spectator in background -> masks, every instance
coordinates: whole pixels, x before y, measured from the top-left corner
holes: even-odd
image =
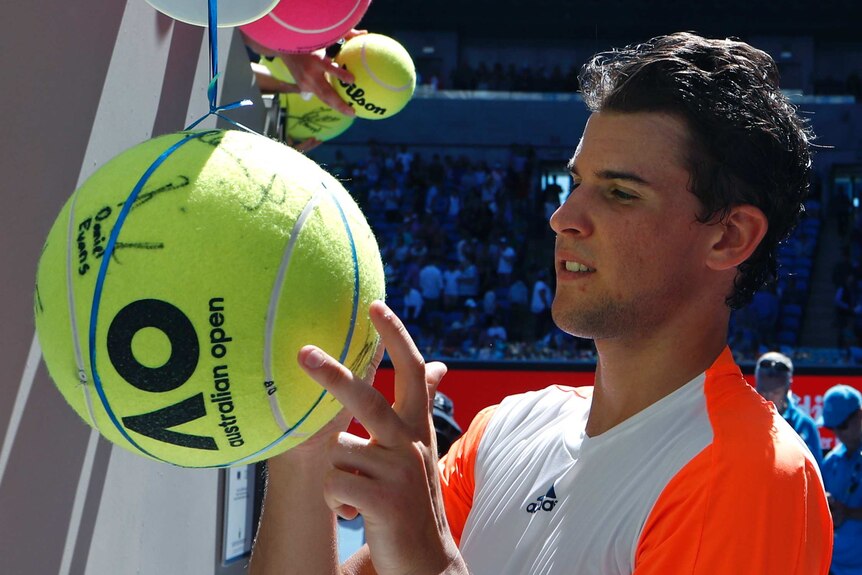
[[[398,223],[402,218],[401,201],[402,191],[398,187],[394,178],[390,177],[384,182],[381,192],[383,197],[383,204],[387,222],[392,223]]]
[[[426,265],[422,267],[419,273],[419,283],[424,305],[428,313],[436,312],[440,310],[442,305],[442,296],[444,288],[444,281],[442,273],[437,264],[436,260],[430,259]]]
[[[759,336],[760,342],[768,346],[773,344],[776,340],[777,331],[780,307],[780,302],[775,290],[774,283],[759,290],[755,294],[749,308],[756,332]]]
[[[839,234],[844,241],[848,238],[849,227],[851,220],[852,205],[849,197],[846,192],[841,191],[834,196],[833,207],[833,212],[837,221]]]
[[[461,262],[460,271],[460,275],[458,279],[459,287],[459,295],[462,301],[477,297],[479,292],[480,282],[479,272],[476,265],[469,260],[465,260]]]
[[[755,371],[756,388],[759,394],[773,403],[776,409],[804,441],[813,455],[819,467],[822,467],[823,456],[819,431],[813,419],[798,407],[798,398],[791,393],[791,389],[793,377],[793,364],[790,358],[778,352],[769,352],[762,355],[757,361]]]
[[[547,333],[549,329],[551,320],[551,306],[554,298],[550,287],[547,283],[547,272],[543,269],[538,274],[537,278],[533,284],[530,309],[533,316],[534,334],[534,338],[537,339],[544,337]]]
[[[836,290],[843,286],[848,276],[853,275],[857,275],[857,267],[854,263],[851,254],[850,246],[845,244],[842,248],[841,253],[841,258],[835,264],[832,271],[832,281]]]
[[[423,208],[425,213],[432,213],[436,211],[435,208],[438,202],[438,197],[440,194],[438,185],[433,182],[428,185],[425,194],[424,204]]]
[[[456,245],[456,252],[458,260],[461,263],[474,260],[476,248],[478,241],[474,238],[461,238]]]
[[[405,323],[413,323],[418,320],[422,311],[424,302],[420,291],[415,287],[411,285],[405,285],[404,290],[403,315],[405,319]]]
[[[490,324],[485,333],[489,341],[493,343],[498,342],[506,342],[508,338],[506,330],[501,324],[497,316],[492,316],[490,319]]]
[[[492,289],[488,289],[484,294],[482,300],[482,315],[487,318],[492,318],[496,316],[498,307],[496,292]]]
[[[414,154],[407,148],[407,146],[402,144],[399,151],[396,156],[396,160],[402,167],[405,172],[409,172],[414,158]]]
[[[500,248],[498,257],[497,268],[498,286],[507,287],[510,285],[516,257],[516,252],[505,236],[499,239]]]
[[[843,348],[847,340],[848,332],[853,330],[856,316],[860,314],[860,305],[858,296],[855,276],[852,274],[847,274],[844,279],[844,283],[836,291],[834,299],[834,303],[836,326],[838,330],[838,347]],[[850,337],[851,342],[854,338]]]
[[[460,215],[461,205],[461,198],[459,194],[459,190],[454,186],[447,186],[446,207],[446,216],[453,221],[458,221]]]
[[[526,326],[529,325],[531,314],[529,309],[530,291],[525,282],[520,279],[516,279],[509,288],[508,292],[509,312],[508,317],[509,335],[513,341],[524,341],[530,335]]]
[[[459,300],[459,281],[461,273],[456,262],[451,259],[447,261],[446,269],[443,273],[444,285],[444,309],[449,312],[456,307]]]
[[[833,520],[834,531],[832,564],[830,570],[830,575],[862,575],[862,489],[860,485],[862,481],[862,398],[859,391],[847,385],[836,385],[829,389],[824,396],[822,414],[817,423],[834,432],[840,443],[826,455],[822,467],[822,475]]]
[[[432,419],[436,435],[438,456],[444,455],[455,441],[462,435],[462,430],[459,424],[454,420],[454,405],[451,399],[443,393],[437,391],[434,396],[432,408]]]

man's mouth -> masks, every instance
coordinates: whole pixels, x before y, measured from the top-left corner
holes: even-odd
[[[578,262],[566,260],[564,262],[564,266],[567,271],[574,272],[593,272],[596,270]]]

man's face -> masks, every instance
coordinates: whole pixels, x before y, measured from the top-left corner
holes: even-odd
[[[707,233],[709,226],[695,221],[701,208],[699,200],[689,191],[689,174],[684,165],[684,151],[689,144],[688,131],[681,119],[666,114],[652,113],[603,113],[592,114],[570,165],[575,184],[569,197],[551,218],[551,227],[557,233],[556,252],[557,289],[552,310],[555,321],[563,330],[574,335],[597,339],[646,334],[670,321],[683,305],[691,309],[702,304],[703,285],[711,281],[704,258],[713,241]]]
[[[786,375],[778,374],[762,374],[757,377],[756,384],[756,388],[759,394],[767,400],[775,404],[777,411],[782,414],[786,408],[787,400],[787,396],[790,386],[790,381]]]
[[[846,446],[849,451],[857,451],[862,443],[862,410],[857,410],[841,424],[832,429],[836,437]]]

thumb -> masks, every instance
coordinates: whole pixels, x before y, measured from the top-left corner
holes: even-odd
[[[441,381],[446,374],[448,369],[446,365],[441,362],[434,361],[426,364],[426,384],[428,389],[429,407],[433,404],[434,395]]]

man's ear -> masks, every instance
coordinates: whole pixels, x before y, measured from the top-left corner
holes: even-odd
[[[748,259],[760,244],[768,229],[768,222],[764,213],[757,207],[745,204],[732,207],[729,214],[720,222],[716,224],[718,235],[717,241],[713,244],[707,259],[707,266],[717,271],[735,268]]]

